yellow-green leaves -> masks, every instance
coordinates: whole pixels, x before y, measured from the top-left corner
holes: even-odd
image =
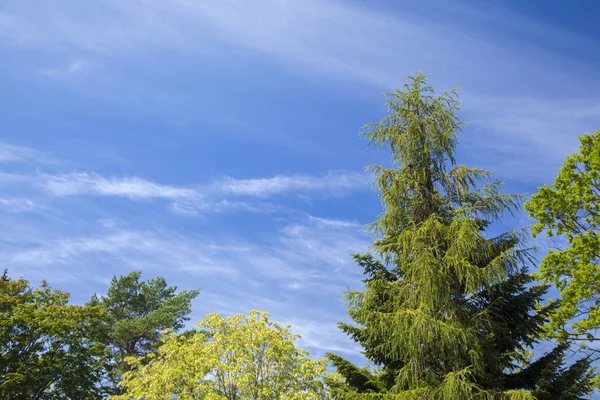
[[[530,215],[539,222],[532,227],[534,236],[544,231],[549,236],[563,236],[566,242],[563,249],[549,251],[540,267],[539,277],[544,281],[555,285],[560,290],[560,306],[553,315],[550,327],[552,334],[560,337],[580,340],[588,338],[587,332],[600,328],[600,142],[600,131],[580,137],[581,144],[580,151],[567,158],[552,186],[544,185],[525,206]]]
[[[298,336],[289,332],[289,328],[269,320],[267,313],[252,310],[248,316],[240,314],[229,317],[223,317],[216,313],[209,313],[197,324],[198,332],[191,335],[166,334],[157,355],[129,360],[135,368],[125,374],[122,383],[126,390],[126,394],[111,399],[143,399],[148,400],[173,399],[239,399],[280,399],[284,400],[321,399],[326,397],[323,381],[325,374],[326,360],[315,361],[308,358],[308,352],[296,348],[294,343]]]

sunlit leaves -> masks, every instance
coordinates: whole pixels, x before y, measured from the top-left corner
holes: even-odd
[[[326,399],[326,394],[323,379],[325,372],[326,360],[310,360],[307,352],[296,348],[294,343],[298,336],[289,332],[289,326],[282,326],[270,320],[267,313],[252,310],[248,316],[240,314],[225,318],[215,313],[209,313],[197,325],[198,331],[192,335],[178,335],[171,333],[164,337],[157,355],[129,360],[135,368],[126,373],[122,384],[127,390],[127,395],[111,397],[115,399],[173,399],[223,399],[236,400],[253,399],[275,400]]]
[[[580,137],[581,144],[579,152],[568,157],[559,172],[552,186],[547,185],[540,187],[538,191],[525,206],[530,215],[539,222],[532,227],[534,236],[544,231],[549,236],[563,236],[566,240],[564,248],[550,250],[542,262],[539,273],[540,278],[555,285],[560,290],[560,306],[553,315],[551,327],[553,333],[564,339],[586,339],[586,333],[600,327],[600,131]]]

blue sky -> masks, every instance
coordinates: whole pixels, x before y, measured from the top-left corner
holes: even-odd
[[[454,1],[357,1],[225,0],[215,1],[103,0],[84,2],[61,0],[4,0],[0,5],[0,224],[0,262],[14,275],[22,275],[34,282],[46,278],[53,286],[71,292],[73,302],[85,302],[93,292],[104,292],[112,276],[140,269],[147,278],[160,275],[181,288],[202,288],[194,304],[193,321],[210,311],[229,313],[266,310],[304,336],[302,345],[318,355],[330,350],[356,359],[359,351],[335,326],[346,315],[340,292],[360,286],[360,272],[348,255],[368,249],[370,235],[363,229],[381,210],[363,166],[388,162],[388,155],[368,148],[358,134],[363,124],[379,120],[385,112],[381,93],[403,85],[406,75],[424,70],[436,88],[463,87],[461,116],[469,123],[460,137],[459,162],[490,169],[507,181],[507,190],[529,193],[552,179],[565,156],[577,149],[577,135],[596,130],[600,123],[600,51],[600,30],[595,17],[600,11],[594,1]],[[525,217],[510,222],[514,225],[526,222]]]

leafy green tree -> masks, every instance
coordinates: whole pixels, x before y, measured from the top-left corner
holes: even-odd
[[[225,318],[215,313],[209,313],[197,326],[199,330],[192,335],[177,335],[172,333],[163,337],[157,354],[130,360],[135,369],[125,373],[122,384],[127,390],[125,395],[111,397],[115,400],[145,399],[150,400],[187,399],[268,400],[327,399],[323,380],[326,370],[326,360],[310,360],[307,352],[296,348],[294,342],[300,336],[290,333],[289,326],[282,326],[268,319],[268,313],[251,311],[248,317],[241,314]]]
[[[553,284],[560,292],[559,306],[551,316],[550,333],[562,340],[579,342],[589,352],[600,354],[593,342],[600,340],[597,331],[600,326],[600,131],[580,137],[581,144],[579,152],[568,157],[551,186],[543,185],[524,206],[531,216],[538,221],[533,228],[533,234],[537,235],[544,231],[549,236],[558,236],[566,239],[564,248],[550,250],[541,263],[539,277],[545,282]]]
[[[458,104],[456,89],[436,95],[422,75],[416,75],[403,89],[388,94],[386,100],[391,113],[379,123],[367,125],[363,134],[379,147],[388,146],[393,157],[393,168],[373,166],[376,187],[381,195],[384,213],[370,226],[378,238],[373,245],[373,254],[354,256],[365,271],[365,291],[348,293],[349,313],[356,325],[341,324],[341,328],[363,346],[366,356],[377,368],[358,368],[340,357],[329,355],[338,373],[328,381],[337,398],[460,399],[494,398],[525,399],[541,394],[540,383],[563,377],[563,387],[578,383],[590,383],[585,369],[566,380],[561,348],[539,363],[529,363],[529,350],[553,305],[548,306],[536,315],[532,313],[535,303],[546,290],[543,286],[526,287],[530,282],[524,267],[528,259],[527,250],[522,248],[520,231],[506,232],[494,238],[486,237],[486,228],[519,206],[521,197],[500,192],[500,183],[490,172],[455,164],[456,133],[462,126],[456,115]]]
[[[101,395],[97,387],[102,375],[102,362],[104,355],[102,347],[94,344],[89,338],[90,327],[103,315],[99,307],[68,305],[69,293],[51,289],[46,282],[42,282],[39,288],[33,289],[25,279],[9,279],[6,273],[0,279],[0,399],[100,399]]]
[[[105,313],[105,317],[97,325],[95,334],[98,341],[103,344],[110,350],[110,355],[105,363],[108,379],[104,386],[108,393],[120,393],[118,385],[123,373],[129,371],[131,367],[125,360],[129,357],[142,356],[156,351],[163,330],[167,329],[176,330],[183,328],[191,311],[191,301],[198,295],[199,290],[177,292],[176,286],[168,286],[163,277],[140,282],[141,272],[135,271],[127,275],[119,277],[113,277],[110,287],[105,295],[100,297],[94,295],[88,305],[101,308]]]

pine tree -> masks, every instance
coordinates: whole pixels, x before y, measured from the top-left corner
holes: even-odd
[[[114,276],[108,290],[104,296],[99,297],[94,294],[87,305],[101,308],[105,313],[105,317],[97,322],[96,326],[95,339],[109,349],[110,356],[105,361],[105,366],[107,378],[102,382],[104,391],[108,394],[118,394],[122,391],[119,385],[123,373],[132,369],[125,359],[129,357],[143,356],[155,352],[162,336],[162,331],[168,329],[175,331],[181,329],[189,318],[192,300],[199,294],[199,290],[183,291],[177,293],[177,286],[168,286],[164,278],[160,277],[141,282],[141,271],[134,271],[126,275],[118,277]]]
[[[362,134],[379,147],[388,146],[393,157],[393,168],[372,165],[376,187],[380,193],[384,212],[370,227],[379,239],[375,241],[372,254],[355,255],[356,262],[365,270],[365,291],[348,293],[349,313],[356,325],[341,324],[341,328],[364,348],[364,354],[378,369],[358,368],[335,354],[329,356],[342,379],[331,379],[330,386],[339,398],[456,399],[495,398],[526,399],[538,394],[541,376],[546,376],[548,385],[562,379],[563,388],[578,382],[589,390],[585,359],[576,371],[562,368],[565,349],[556,349],[552,356],[527,366],[527,349],[531,347],[552,306],[534,315],[533,308],[547,288],[543,286],[528,287],[530,279],[524,268],[528,259],[528,251],[522,248],[521,231],[511,231],[490,239],[485,236],[485,229],[519,206],[521,197],[500,192],[500,182],[488,171],[455,164],[454,153],[461,124],[456,115],[459,106],[456,89],[437,95],[420,73],[401,89],[388,94],[386,100],[390,114],[379,123],[366,126]]]

